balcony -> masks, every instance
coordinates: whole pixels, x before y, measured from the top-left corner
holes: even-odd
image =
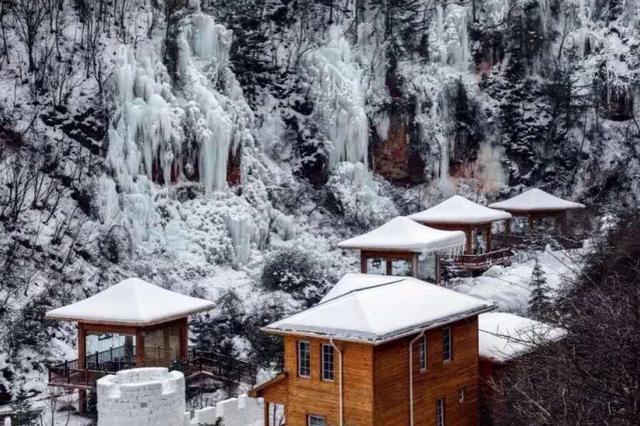
[[[462,255],[455,257],[452,261],[452,266],[459,269],[472,271],[477,270],[484,270],[494,265],[502,265],[506,266],[510,265],[513,254],[512,249],[504,248],[476,255]]]

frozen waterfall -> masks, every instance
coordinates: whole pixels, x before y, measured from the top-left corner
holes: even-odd
[[[363,86],[363,72],[355,58],[350,44],[342,34],[340,27],[334,26],[329,29],[329,36],[327,42],[306,56],[305,66],[310,76],[311,82],[311,96],[315,103],[316,110],[327,138],[332,142],[332,148],[330,154],[331,167],[335,167],[340,161],[362,162],[366,164],[369,138],[368,120],[365,110],[365,90]]]

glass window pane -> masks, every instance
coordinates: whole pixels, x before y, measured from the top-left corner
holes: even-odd
[[[299,376],[304,377],[310,377],[310,342],[298,342],[298,370]]]
[[[333,381],[335,377],[334,362],[334,348],[330,345],[322,345],[322,380]]]
[[[144,348],[145,366],[150,367],[154,366],[161,367],[169,367],[175,361],[180,359],[180,324],[174,324],[168,326],[144,333]]]
[[[422,336],[420,340],[419,351],[420,369],[422,370],[426,370],[427,368],[427,343],[426,336]]]
[[[444,426],[445,424],[445,409],[444,398],[441,398],[437,400],[436,405],[436,416],[437,426]]]
[[[366,263],[366,273],[369,274],[386,275],[387,264],[386,263],[386,259],[380,258],[367,258]]]
[[[412,276],[412,265],[411,261],[407,260],[392,260],[392,276]]]
[[[453,352],[452,343],[452,335],[451,328],[447,327],[443,329],[443,360],[451,360],[452,358],[452,350]]]
[[[437,277],[437,271],[436,254],[430,255],[420,255],[418,259],[418,278],[427,281],[436,283]]]
[[[308,417],[308,425],[311,426],[325,426],[325,421],[324,417],[312,415]]]

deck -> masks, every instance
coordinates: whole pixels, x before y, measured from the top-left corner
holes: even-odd
[[[451,261],[453,267],[465,270],[483,270],[495,265],[503,265],[507,266],[511,264],[511,260],[513,253],[511,249],[504,248],[476,255],[459,255]]]
[[[62,388],[91,390],[95,389],[97,380],[107,375],[116,373],[121,370],[137,367],[131,357],[125,354],[125,347],[119,347],[87,356],[87,368],[79,368],[78,360],[67,361],[49,366],[49,386]],[[171,370],[177,370],[183,372],[187,381],[205,376],[220,382],[226,386],[234,384],[248,384],[253,386],[256,381],[257,367],[250,363],[234,359],[214,352],[200,351],[190,347],[187,359],[175,362],[167,368]]]

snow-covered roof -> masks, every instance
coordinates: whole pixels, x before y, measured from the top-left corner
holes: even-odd
[[[533,188],[507,200],[490,204],[489,207],[504,210],[516,212],[520,211],[524,212],[529,211],[545,211],[562,210],[584,208],[584,204],[570,201],[562,199],[537,188]]]
[[[537,345],[561,339],[566,334],[564,330],[544,323],[509,313],[490,312],[479,315],[479,353],[480,357],[499,363],[506,362],[533,350]]]
[[[207,300],[191,297],[164,289],[137,278],[129,278],[98,293],[84,300],[46,312],[45,318],[49,319],[85,322],[130,325],[150,325],[184,317],[190,314],[214,308],[213,302]]]
[[[414,214],[410,215],[409,218],[420,223],[431,224],[466,224],[473,225],[490,223],[495,221],[506,220],[512,217],[510,213],[499,210],[492,209],[474,202],[462,196],[456,195],[430,208]]]
[[[422,253],[457,250],[463,249],[465,242],[465,236],[463,231],[446,231],[434,229],[420,224],[406,217],[399,216],[379,227],[362,235],[341,242],[337,245],[342,248],[351,248],[375,250],[384,250],[407,251]]]
[[[393,282],[406,278],[404,277],[386,275],[378,275],[359,273],[346,273],[331,289],[322,299],[321,302],[325,302],[352,291],[369,287]]]
[[[276,322],[264,328],[265,331],[281,334],[297,334],[331,338],[375,344],[379,344],[414,333],[422,329],[434,328],[491,310],[495,307],[491,302],[466,295],[410,277],[384,277],[362,274],[350,274],[333,294],[312,308]]]

